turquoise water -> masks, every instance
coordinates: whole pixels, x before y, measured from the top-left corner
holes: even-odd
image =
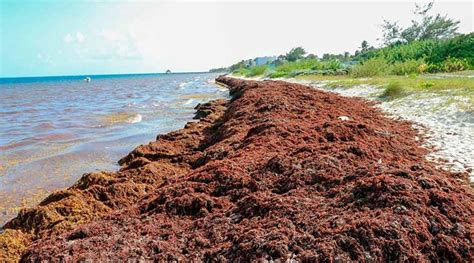
[[[193,117],[195,104],[213,99],[226,97],[228,92],[213,83],[216,74],[201,73],[191,74],[163,74],[91,76],[92,82],[85,82],[83,76],[9,79],[0,79],[0,225],[15,215],[19,208],[34,205],[53,190],[70,186],[84,173],[96,170],[113,170],[118,168],[117,161],[138,145],[155,139],[157,134],[164,133],[180,128]]]

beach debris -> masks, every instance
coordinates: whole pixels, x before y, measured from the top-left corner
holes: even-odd
[[[343,121],[347,121],[351,119],[347,116],[339,116],[338,119]]]
[[[39,206],[25,210],[5,226],[7,234],[0,234],[0,248],[23,244],[17,251],[23,262],[64,260],[69,261],[119,261],[124,258],[151,261],[218,261],[228,262],[287,261],[306,262],[331,261],[346,262],[373,261],[377,262],[392,261],[426,262],[437,261],[467,262],[474,258],[470,231],[474,226],[474,194],[472,188],[457,180],[461,176],[437,168],[435,164],[425,159],[428,150],[415,140],[417,133],[409,122],[391,120],[367,102],[280,81],[249,81],[221,77],[216,80],[225,83],[234,97],[229,101],[216,101],[200,105],[197,109],[207,112],[197,114],[202,119],[187,124],[183,129],[158,136],[156,141],[138,147],[120,161],[121,171],[86,174],[74,186],[49,196]],[[333,117],[349,115],[362,123],[342,123]],[[378,162],[383,159],[385,169],[380,169]],[[24,239],[15,238],[19,232]]]

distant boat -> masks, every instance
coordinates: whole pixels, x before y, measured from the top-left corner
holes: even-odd
[[[85,78],[84,79],[85,82],[90,82],[91,80],[91,78],[89,77],[87,77]]]
[[[164,73],[169,74],[172,72],[169,70],[170,69],[166,70],[166,72]]]

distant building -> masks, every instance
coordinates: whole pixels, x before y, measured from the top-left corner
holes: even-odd
[[[252,61],[254,62],[253,64],[257,66],[260,65],[264,65],[272,62],[276,60],[278,58],[275,56],[267,56],[263,57],[257,57]]]

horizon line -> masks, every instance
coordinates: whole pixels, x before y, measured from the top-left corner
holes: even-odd
[[[7,79],[26,78],[45,78],[52,77],[50,78],[59,77],[79,77],[100,76],[110,76],[131,75],[147,75],[164,74],[162,75],[171,74],[181,74],[212,73],[208,71],[183,71],[181,72],[172,72],[168,73],[164,72],[151,72],[129,73],[116,73],[94,74],[88,74],[66,75],[48,75],[26,76],[8,76],[6,77],[0,76],[0,79]]]

